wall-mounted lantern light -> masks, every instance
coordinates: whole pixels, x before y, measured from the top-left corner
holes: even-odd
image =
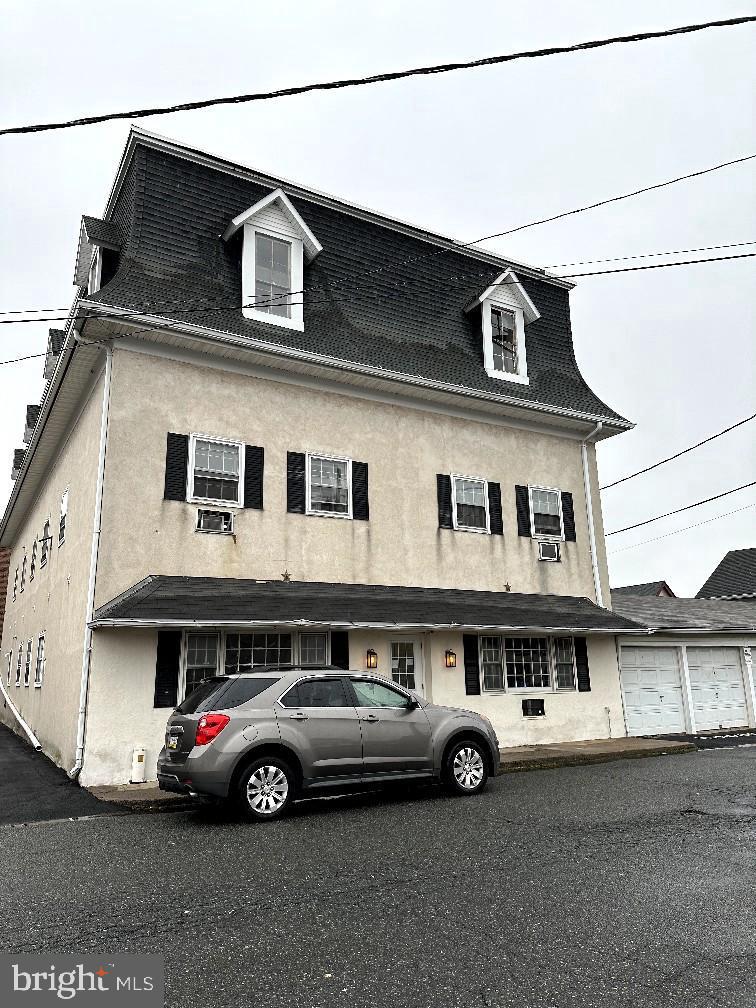
[[[453,650],[447,649],[445,653],[445,663],[446,667],[451,668],[456,667],[457,661],[456,654]]]
[[[378,658],[377,654],[375,650],[371,648],[367,650],[366,657],[366,667],[369,669],[374,669],[378,667]]]

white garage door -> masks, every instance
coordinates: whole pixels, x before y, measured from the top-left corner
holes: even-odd
[[[749,725],[744,681],[740,658],[740,649],[732,647],[687,647],[687,657],[696,729],[701,731],[712,729],[743,727]]]
[[[621,651],[622,683],[628,731],[629,735],[646,735],[681,732],[686,731],[682,681],[678,649],[674,647],[634,647],[622,646]]]

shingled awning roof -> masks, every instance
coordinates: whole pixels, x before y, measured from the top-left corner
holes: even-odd
[[[644,625],[657,632],[672,631],[695,632],[756,632],[756,601],[731,601],[706,599],[624,596],[617,597],[613,595],[613,605],[615,613]]]
[[[645,628],[579,597],[377,585],[317,583],[167,576],[150,576],[96,611],[92,626],[153,626],[286,625],[421,629],[442,628],[507,631],[526,630],[573,633],[643,633]]]

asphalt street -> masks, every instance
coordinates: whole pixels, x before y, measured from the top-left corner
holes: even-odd
[[[277,1008],[349,1006],[485,1006],[514,1008],[716,1006],[751,1008],[756,1004],[756,747],[504,775],[477,799],[451,799],[432,789],[410,794],[302,802],[283,822],[254,826],[209,809],[147,815],[103,815],[99,818],[2,826],[0,945],[5,951],[160,952],[166,957],[168,1004],[182,1008],[255,1005]]]

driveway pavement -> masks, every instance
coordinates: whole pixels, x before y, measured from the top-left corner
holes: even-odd
[[[180,1008],[263,1005],[267,1008],[405,1008],[663,1008],[678,1003],[690,1008],[752,1008],[756,1002],[756,922],[752,883],[756,859],[756,748],[734,749],[502,775],[477,799],[451,799],[429,789],[408,798],[367,796],[302,803],[288,819],[260,827],[203,809],[157,815],[128,815],[0,828],[1,948],[17,951],[160,952],[167,962],[168,1004]]]
[[[99,814],[110,809],[69,779],[65,771],[57,767],[45,756],[34,749],[4,725],[0,725],[0,824],[18,823]]]

